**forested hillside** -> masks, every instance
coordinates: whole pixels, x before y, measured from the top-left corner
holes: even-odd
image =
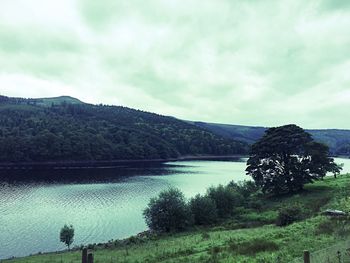
[[[159,159],[172,158],[187,155],[219,155],[242,154],[246,153],[248,149],[247,144],[223,137],[189,123],[173,118],[123,107],[85,104],[76,99],[68,97],[41,99],[23,99],[0,96],[0,162],[64,161],[85,161],[139,159]]]
[[[267,128],[261,127],[257,127],[234,125],[222,124],[199,122],[192,122],[199,127],[204,128],[216,134],[224,137],[230,139],[238,140],[251,144],[255,142],[262,137],[266,129]],[[315,140],[324,143],[330,147],[330,151],[332,155],[346,155],[350,156],[350,130],[330,129],[325,129],[321,130],[305,130],[312,135]]]

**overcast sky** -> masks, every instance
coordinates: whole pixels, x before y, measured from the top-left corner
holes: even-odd
[[[0,0],[0,94],[9,96],[38,97],[69,95],[91,103],[122,105],[185,119],[236,124],[274,126],[290,123],[295,123],[306,128],[350,128],[350,0],[344,0],[186,0],[61,0],[57,1],[39,0]]]

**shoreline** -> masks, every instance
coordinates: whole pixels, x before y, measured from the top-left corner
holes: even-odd
[[[243,237],[246,244],[255,239],[260,240],[262,233],[264,238],[275,240],[276,235],[282,235],[279,239],[284,245],[287,225],[284,227],[275,226],[276,217],[268,218],[261,216],[262,221],[255,218],[247,219],[246,225],[239,222],[234,225],[226,225],[224,220],[215,224],[198,228],[191,228],[186,231],[177,233],[163,233],[159,234],[149,230],[142,231],[136,234],[123,238],[112,239],[105,242],[76,245],[70,250],[65,249],[52,251],[33,253],[26,256],[14,256],[0,259],[0,262],[23,262],[27,261],[32,262],[50,262],[51,256],[56,256],[58,263],[60,257],[62,262],[62,256],[66,256],[63,262],[69,262],[73,256],[76,258],[81,256],[81,248],[86,247],[96,255],[101,256],[96,258],[99,262],[107,262],[107,260],[99,261],[102,259],[110,259],[111,255],[104,255],[110,251],[115,252],[115,258],[123,258],[123,253],[133,246],[137,246],[135,252],[137,256],[142,255],[154,248],[160,251],[158,255],[159,260],[164,255],[159,247],[163,248],[162,244],[168,245],[168,238],[175,238],[175,241],[183,241],[174,243],[179,244],[177,248],[182,248],[183,244],[190,244],[190,247],[197,242],[206,243],[206,251],[210,252],[214,241],[221,245],[221,248],[227,248],[227,243],[222,243],[222,239],[229,233],[232,238],[236,237],[240,230],[245,229],[249,235]],[[306,228],[313,234],[311,240],[314,240],[314,247],[320,251],[324,249],[323,247],[318,249],[319,245],[318,238],[320,234],[315,233],[315,229],[320,223],[324,222],[320,216],[319,211],[314,211],[312,215],[306,218],[294,222],[298,227],[291,230],[300,230],[299,235],[295,235],[292,231],[287,231],[290,238],[302,256],[303,247],[310,248],[310,239],[304,239],[300,248],[300,236]],[[320,192],[319,186],[310,184],[305,196],[297,195],[302,205],[312,204],[317,199],[321,197],[326,193],[331,193],[331,199],[325,202],[325,206],[329,204],[333,198],[337,198],[338,190],[345,186],[341,183],[348,182],[349,175],[343,175],[337,179],[330,178],[328,181],[330,187],[323,187]],[[264,207],[263,213],[274,211],[280,207],[281,203],[272,200],[269,206]],[[288,196],[282,200],[284,208],[296,202],[293,196]],[[329,247],[334,247],[334,242],[339,240],[339,236],[334,236],[334,239],[327,239],[323,245]],[[196,255],[197,250],[184,250],[192,252],[184,256]],[[203,233],[207,233],[212,242],[208,242],[206,238],[203,237]],[[195,243],[183,242],[188,240],[188,237],[193,237]],[[232,254],[227,254],[227,259],[232,259]],[[334,251],[334,258],[336,258],[338,249]],[[272,227],[274,230],[275,235],[271,235]],[[254,236],[254,239],[250,238],[250,234]],[[279,249],[285,248],[282,244]],[[292,257],[297,259],[298,254]],[[143,245],[146,241],[151,243]],[[322,186],[325,183],[319,181]],[[335,181],[336,179],[338,183],[331,183]],[[212,234],[219,232],[219,235]],[[246,257],[253,257],[250,254]],[[259,224],[249,224],[254,222]],[[100,253],[95,254],[98,250]],[[250,212],[249,208],[246,212]],[[289,251],[287,247],[285,251]]]
[[[24,170],[47,169],[51,170],[80,169],[92,169],[115,168],[122,166],[120,165],[141,164],[164,163],[169,162],[173,162],[203,160],[221,160],[225,161],[229,160],[245,158],[248,156],[244,155],[240,155],[207,155],[185,156],[181,156],[176,158],[158,159],[130,159],[120,160],[98,161],[59,161],[37,162],[6,162],[0,163],[0,171],[17,170]]]

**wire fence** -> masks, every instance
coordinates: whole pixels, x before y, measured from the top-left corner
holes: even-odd
[[[310,254],[310,263],[350,263],[350,239],[336,244],[332,246],[318,251],[312,252]],[[300,257],[292,261],[291,263],[304,263],[304,257]]]

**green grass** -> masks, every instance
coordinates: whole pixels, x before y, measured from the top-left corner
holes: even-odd
[[[350,185],[350,175],[344,175],[337,179],[329,178],[307,186],[303,192],[299,194],[277,198],[264,198],[262,207],[257,210],[251,209],[237,209],[235,217],[212,227],[193,229],[187,232],[170,235],[143,237],[134,237],[124,241],[117,241],[93,247],[95,262],[211,262],[250,262],[254,263],[273,262],[290,262],[295,258],[301,256],[303,250],[317,251],[335,244],[350,235],[350,226],[346,221],[329,219],[323,216],[319,212],[327,208],[334,208],[347,210],[347,189]],[[10,260],[2,262],[25,263],[54,262],[81,262],[80,251],[46,254]],[[276,220],[278,208],[297,203],[303,207],[305,219],[285,227],[277,227],[272,223]]]

